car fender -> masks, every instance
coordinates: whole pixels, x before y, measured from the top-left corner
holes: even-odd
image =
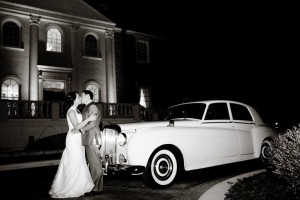
[[[254,154],[256,158],[259,158],[261,149],[263,142],[265,142],[269,141],[269,142],[273,139],[274,135],[274,133],[271,128],[270,128],[266,126],[258,126],[254,128],[253,127],[252,132],[254,147]]]
[[[130,140],[128,142],[128,151],[127,149],[128,157],[128,162],[132,165],[137,165],[146,166],[151,155],[155,150],[163,146],[171,145],[177,147],[183,156],[183,160],[186,169],[191,167],[188,167],[189,163],[193,163],[195,157],[205,160],[205,135],[198,132],[197,131],[197,135],[202,135],[203,140],[196,140],[192,135],[192,131],[188,131],[183,127],[155,127],[141,130],[137,130],[135,134],[131,136]],[[202,152],[198,152],[195,155],[195,146],[196,146],[202,149]]]
[[[162,129],[165,129],[160,127],[159,129],[157,128],[150,128],[139,130],[138,130],[131,136],[129,141],[128,142],[128,150],[127,148],[128,161],[130,165],[135,165],[146,166],[149,159],[149,158],[155,149],[164,144],[166,140],[164,138],[168,135],[164,133],[163,132]],[[161,137],[160,135],[163,134],[165,136]]]

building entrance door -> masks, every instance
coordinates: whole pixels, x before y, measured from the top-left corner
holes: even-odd
[[[65,92],[63,91],[56,91],[44,90],[43,95],[44,102],[45,101],[64,101],[65,99]]]

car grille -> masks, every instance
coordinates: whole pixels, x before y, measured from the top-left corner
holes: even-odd
[[[101,151],[102,160],[106,162],[107,160],[109,164],[116,164],[116,143],[118,135],[118,133],[117,131],[113,129],[105,128],[102,133],[102,149],[101,147],[102,153]],[[108,160],[109,158],[109,162]]]

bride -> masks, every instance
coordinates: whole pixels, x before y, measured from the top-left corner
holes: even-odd
[[[77,130],[85,126],[88,122],[96,120],[97,116],[93,115],[86,119],[87,120],[82,121],[82,116],[77,109],[77,105],[81,104],[81,99],[78,92],[74,91],[67,94],[66,99],[66,103],[68,110],[67,115],[67,119],[69,130],[66,137],[66,146],[62,155],[59,166],[54,179],[49,193],[52,198],[67,198],[78,197],[84,195],[84,193],[89,192],[93,189],[94,185],[93,181],[91,176],[86,162],[85,151],[84,146],[82,146],[81,133],[77,131],[75,132],[71,131],[73,128]]]

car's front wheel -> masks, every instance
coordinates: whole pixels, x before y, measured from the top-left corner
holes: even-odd
[[[176,158],[174,154],[169,150],[165,149],[161,149],[152,154],[152,155],[149,160],[144,173],[143,174],[143,180],[146,185],[150,187],[157,187],[161,188],[162,187],[166,187],[172,184],[173,180],[174,181],[178,171],[178,166]]]

